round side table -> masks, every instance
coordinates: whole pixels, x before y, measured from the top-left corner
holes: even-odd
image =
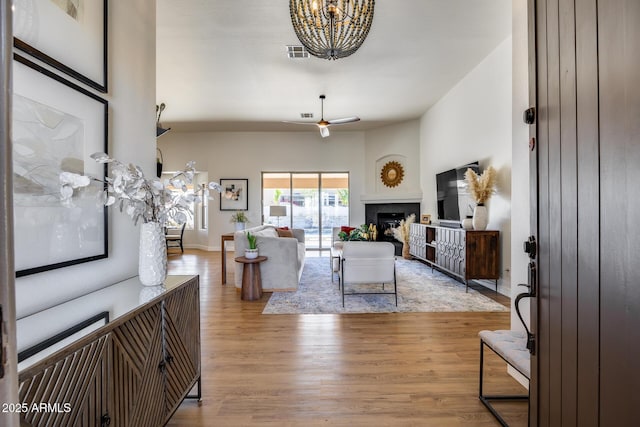
[[[235,258],[235,261],[243,264],[243,274],[241,295],[241,299],[249,301],[259,300],[262,295],[262,289],[260,269],[260,263],[269,259],[265,256],[259,256],[254,259],[249,259],[243,256]]]

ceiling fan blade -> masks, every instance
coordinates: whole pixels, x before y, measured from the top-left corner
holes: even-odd
[[[317,125],[317,122],[306,122],[288,121],[281,121],[284,123],[292,124],[309,125]]]
[[[345,118],[330,120],[328,121],[330,125],[337,125],[355,122],[360,121],[359,117],[354,116],[354,117]]]
[[[325,126],[319,126],[320,133],[323,138],[327,137],[330,135],[329,128]]]

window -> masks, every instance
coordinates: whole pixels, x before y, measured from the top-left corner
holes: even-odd
[[[349,174],[345,172],[263,172],[262,177],[262,201],[264,222],[282,226],[305,229],[307,249],[316,250],[329,249],[331,240],[332,226],[349,225]],[[272,205],[286,206],[286,216],[280,217],[270,217],[270,209]]]

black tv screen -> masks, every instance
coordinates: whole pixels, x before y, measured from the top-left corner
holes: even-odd
[[[478,162],[474,162],[436,174],[437,194],[437,201],[438,219],[444,221],[454,221],[458,222],[468,214],[471,214],[474,203],[466,190],[464,179],[464,175],[467,169],[470,168],[479,173],[479,166]]]

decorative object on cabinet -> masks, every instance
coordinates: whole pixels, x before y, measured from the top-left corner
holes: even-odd
[[[101,98],[19,55],[14,54],[13,71],[13,113],[12,124],[14,191],[13,197],[15,248],[15,269],[18,277],[108,257],[107,209],[96,209],[94,196],[103,188],[95,182],[76,199],[72,210],[62,209],[56,196],[59,192],[59,174],[64,171],[86,173],[103,180],[106,174],[106,167],[92,163],[86,164],[83,159],[84,153],[107,149],[108,102]]]
[[[357,51],[367,37],[373,20],[375,0],[290,0],[289,5],[292,24],[297,37],[311,55],[319,58],[333,60],[349,56]]]
[[[495,280],[496,292],[500,275],[500,266],[499,231],[457,229],[432,225],[412,224],[410,239],[411,243],[410,250],[413,256],[426,262],[430,265],[463,281],[467,289],[469,280],[480,279]]]
[[[421,214],[420,221],[421,224],[431,224],[431,215],[429,214]]]
[[[488,213],[487,208],[483,203],[478,203],[474,210],[474,213],[472,219],[472,225],[474,230],[485,230],[488,224]]]
[[[14,1],[13,25],[14,33],[14,46],[18,49],[77,80],[103,93],[107,93],[107,39],[108,18],[107,7],[107,0],[83,1],[78,8],[75,2],[65,2],[45,0]]]
[[[402,219],[397,227],[392,229],[393,233],[395,239],[403,243],[402,254],[403,258],[407,259],[411,259],[410,248],[410,234],[411,226],[415,221],[415,215],[411,213],[406,219]]]
[[[490,166],[479,176],[476,172],[470,168],[465,172],[465,179],[467,182],[469,191],[477,204],[473,214],[473,227],[477,230],[485,230],[488,224],[488,213],[485,204],[490,198],[494,191],[496,176],[496,172],[494,168]]]
[[[473,217],[472,215],[468,215],[461,223],[463,229],[467,230],[471,230],[474,229],[473,222]]]
[[[140,281],[144,286],[157,286],[163,283],[167,274],[167,251],[164,228],[159,222],[147,222],[141,224],[139,244],[139,261],[138,270]]]
[[[395,161],[389,161],[382,168],[380,176],[382,181],[385,186],[392,188],[398,186],[402,181],[404,177],[404,168],[399,162]]]
[[[188,185],[192,183],[195,173],[195,162],[188,162],[185,169],[176,173],[169,179],[163,182],[156,178],[147,179],[139,166],[124,163],[109,157],[106,153],[98,152],[90,155],[97,163],[110,164],[112,177],[105,177],[104,181],[70,172],[63,172],[59,175],[61,202],[68,207],[75,203],[74,190],[88,186],[91,180],[103,182],[107,185],[100,198],[106,207],[118,202],[121,213],[123,209],[136,223],[143,221],[140,233],[139,274],[141,282],[148,286],[155,286],[162,283],[166,274],[166,245],[164,227],[170,219],[181,225],[187,221],[187,215],[191,215],[191,204],[202,201],[198,191],[189,193]],[[220,192],[221,188],[217,182],[210,182],[206,188]],[[170,188],[181,190],[178,194]]]
[[[222,188],[222,196],[220,199],[220,211],[244,210],[244,211],[248,210],[248,179],[220,179],[220,184]]]

